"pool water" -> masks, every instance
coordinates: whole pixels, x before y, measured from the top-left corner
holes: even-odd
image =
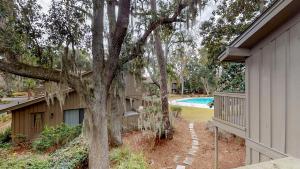
[[[212,102],[213,102],[214,98],[212,97],[201,97],[197,98],[193,98],[181,100],[176,101],[179,102],[188,103],[199,104],[208,104]]]

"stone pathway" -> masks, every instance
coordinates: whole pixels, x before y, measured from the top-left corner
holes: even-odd
[[[199,142],[198,138],[194,129],[194,123],[190,123],[189,126],[189,130],[191,134],[192,141],[191,148],[188,150],[187,155],[184,161],[183,160],[183,165],[178,165],[177,164],[176,169],[184,169],[188,166],[191,166],[193,162],[194,158],[194,155],[195,157],[197,153],[199,148]]]

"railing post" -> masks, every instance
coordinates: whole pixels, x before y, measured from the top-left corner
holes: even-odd
[[[215,144],[214,142],[215,146],[215,160],[214,169],[218,169],[218,128],[216,125],[215,130]]]

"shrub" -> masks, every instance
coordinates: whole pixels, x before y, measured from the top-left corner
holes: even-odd
[[[61,146],[71,141],[75,138],[80,135],[81,131],[81,126],[71,127],[64,124],[62,124],[55,127],[45,127],[41,134],[32,144],[33,149],[37,151],[43,151],[47,150],[51,147],[56,146]]]
[[[86,143],[82,137],[77,137],[79,138],[76,138],[64,147],[61,148],[56,151],[52,154],[50,156],[51,160],[50,161],[50,167],[56,169],[66,169],[83,168],[86,163],[88,159],[88,147]]]
[[[175,117],[179,117],[181,115],[182,109],[180,106],[171,106],[171,112],[173,112]]]
[[[208,105],[211,109],[214,105],[214,101],[213,101],[209,103],[208,104]]]
[[[167,131],[164,129],[163,120],[163,116],[161,108],[161,103],[158,101],[153,101],[151,106],[146,107],[144,110],[140,112],[140,115],[138,121],[138,126],[141,131],[145,134],[149,136],[147,137],[155,140],[159,137],[160,138],[161,136],[166,137],[168,137],[167,132],[174,132],[172,131]],[[172,126],[173,126],[175,117],[174,118],[174,113],[170,112],[169,113],[169,118],[171,125]]]
[[[3,169],[12,169],[10,168],[17,169],[50,169],[48,160],[49,159],[44,156],[41,157],[36,155],[30,154],[31,155],[21,156],[13,156],[9,158],[5,159],[0,158],[0,168]]]
[[[9,128],[11,127],[7,128],[4,132],[0,133],[0,145],[8,143],[12,142],[11,141],[11,128]]]
[[[140,153],[136,154],[137,153],[134,153],[127,148],[115,148],[117,149],[113,149],[110,154],[110,158],[112,166],[110,166],[114,169],[147,169],[149,168],[146,161],[145,160],[144,156]]]

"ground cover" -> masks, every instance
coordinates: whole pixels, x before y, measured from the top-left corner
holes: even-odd
[[[153,147],[151,141],[146,138],[141,132],[134,132],[124,135],[124,146],[128,146],[134,151],[138,152],[142,152],[146,158],[149,164],[151,169],[171,168],[175,168],[177,164],[181,164],[185,159],[188,151],[191,145],[192,141],[188,126],[190,122],[184,119],[177,119],[176,122],[175,131],[173,139],[168,141],[161,141],[157,146]],[[199,139],[199,149],[191,166],[189,166],[189,169],[208,169],[213,168],[214,160],[213,162],[214,148],[213,144],[214,142],[214,136],[212,132],[206,129],[206,122],[195,122],[194,124],[196,133]],[[245,152],[245,148],[243,140],[233,137],[228,138],[221,138],[219,141],[219,151],[220,169],[229,169],[240,166],[244,165]]]

